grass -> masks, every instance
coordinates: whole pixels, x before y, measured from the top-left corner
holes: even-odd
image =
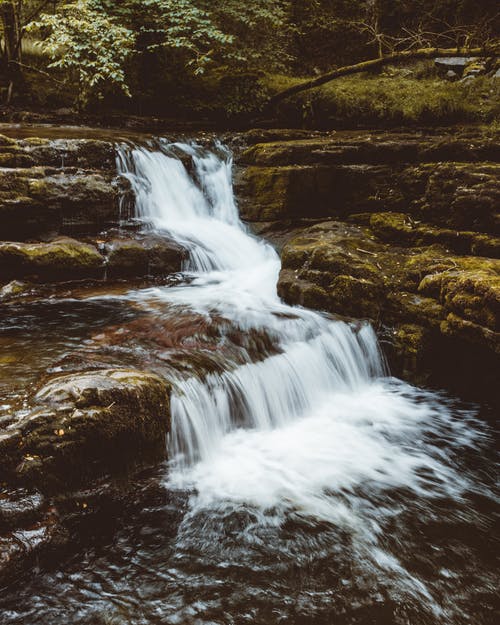
[[[360,74],[334,80],[318,88],[298,94],[278,106],[278,116],[282,122],[284,118],[309,127],[423,125],[443,125],[464,122],[479,122],[488,123],[500,120],[500,82],[483,76],[465,83],[451,83],[432,75],[432,71],[424,72],[420,66],[419,73],[423,78],[401,73],[373,75]],[[267,88],[272,95],[297,83],[301,80],[277,75],[265,78]]]

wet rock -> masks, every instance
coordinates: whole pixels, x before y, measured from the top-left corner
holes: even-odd
[[[419,229],[406,215],[372,215],[373,229],[336,222],[323,222],[304,230],[285,244],[282,253],[283,268],[278,282],[278,292],[288,303],[309,306],[340,315],[369,318],[379,328],[398,371],[417,381],[444,376],[448,372],[456,372],[458,362],[462,362],[460,376],[467,375],[468,382],[491,388],[492,372],[497,368],[500,351],[500,260],[465,255],[458,256],[442,245],[423,246]],[[430,243],[437,237],[432,229]]]
[[[16,280],[12,280],[12,281],[0,287],[0,302],[4,302],[22,295],[27,292],[31,289],[31,285],[27,283]]]
[[[59,550],[69,542],[70,538],[69,533],[61,524],[56,510],[52,507],[45,506],[44,511],[38,511],[36,518],[31,518],[29,522],[24,518],[24,523],[8,532],[0,534],[0,586],[10,582],[25,571],[27,567],[34,565],[37,559],[48,554]]]
[[[106,244],[107,262],[107,278],[139,276],[157,276],[164,277],[180,271],[184,260],[187,258],[187,251],[178,244],[174,242],[161,237],[150,236],[145,238],[131,239],[115,238]]]
[[[156,461],[165,457],[166,451],[165,439],[169,426],[169,388],[167,383],[153,374],[128,369],[108,370],[66,375],[55,378],[40,389],[33,399],[32,410],[7,427],[0,437],[0,470],[10,481],[29,487],[35,486],[43,492],[56,492],[83,484],[104,474],[115,474],[142,463]]]
[[[94,139],[50,139],[30,138],[17,141],[18,149],[23,151],[35,164],[57,167],[57,168],[76,167],[85,169],[108,170],[115,170],[115,163],[116,151],[113,143]]]
[[[48,205],[61,216],[61,230],[68,231],[94,232],[104,228],[107,225],[116,223],[119,211],[120,188],[113,178],[107,177],[101,174],[77,171],[69,173],[57,173],[41,179],[31,180],[28,185],[28,194],[35,202]]]
[[[67,170],[63,173],[53,168],[41,167],[34,167],[27,169],[0,170],[0,218],[2,222],[2,237],[6,240],[23,240],[34,238],[42,239],[55,234],[75,232],[84,233],[95,233],[110,225],[118,224],[120,213],[120,202],[129,192],[129,185],[126,181],[113,175],[79,170]]]
[[[0,243],[0,271],[3,278],[10,279],[25,279],[35,282],[52,282],[79,279],[89,279],[101,277],[104,265],[103,257],[94,246],[71,239],[55,239],[49,243],[22,243],[16,242]]]
[[[33,524],[39,519],[46,504],[45,499],[41,493],[36,491],[29,491],[25,489],[17,488],[19,489],[7,490],[0,494],[0,532],[4,532],[25,525]]]

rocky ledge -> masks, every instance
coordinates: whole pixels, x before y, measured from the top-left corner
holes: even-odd
[[[378,331],[393,372],[415,382],[443,386],[467,395],[495,398],[495,380],[500,360],[500,136],[492,130],[471,129],[448,135],[438,133],[342,133],[308,139],[272,141],[256,144],[241,154],[239,161],[238,186],[243,212],[258,230],[283,245],[279,293],[286,301],[348,317],[371,319]]]
[[[110,369],[60,376],[50,380],[35,393],[29,402],[30,407],[12,415],[9,423],[3,423],[0,432],[0,473],[2,477],[2,492],[0,499],[0,584],[8,582],[36,558],[65,546],[70,538],[69,519],[85,509],[89,497],[97,507],[99,497],[108,501],[112,483],[104,487],[102,480],[109,477],[116,479],[128,472],[164,459],[166,452],[166,438],[170,425],[169,400],[170,389],[165,381],[150,373],[124,369]]]
[[[163,279],[181,270],[187,251],[173,241],[140,231],[132,218],[133,199],[128,181],[116,173],[116,150],[113,142],[93,139],[47,139],[33,138],[16,140],[0,135],[0,220],[2,224],[0,248],[0,300],[9,299],[29,290],[33,284],[73,281],[119,280],[127,278],[148,278]]]

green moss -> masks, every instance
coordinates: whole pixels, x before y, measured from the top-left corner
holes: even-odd
[[[350,275],[338,275],[332,280],[328,290],[331,298],[331,311],[344,315],[356,317],[366,317],[376,321],[379,318],[381,310],[383,296],[381,287],[375,282],[362,278],[357,278]]]
[[[69,279],[94,278],[99,276],[103,267],[103,259],[95,247],[70,239],[62,239],[47,243],[26,244],[22,243],[0,243],[0,266],[4,275],[17,278],[21,277],[41,281],[55,281]]]
[[[443,307],[436,299],[408,292],[400,291],[393,291],[388,294],[385,315],[385,321],[397,324],[402,321],[410,323],[416,323],[420,326],[433,327],[437,327],[444,317],[445,313]]]
[[[440,324],[441,332],[446,336],[457,338],[461,341],[466,341],[470,343],[478,345],[483,348],[485,347],[491,353],[500,355],[500,333],[463,318],[453,313],[449,313],[445,321]]]
[[[352,126],[381,124],[387,126],[402,124],[438,124],[447,125],[459,122],[488,122],[500,119],[500,101],[497,87],[487,78],[478,78],[466,83],[451,83],[438,78],[417,78],[413,76],[359,74],[348,77],[336,79],[318,88],[298,94],[280,105],[280,114],[293,119],[301,118],[308,126],[324,126],[334,124]],[[266,78],[265,83],[272,93],[297,85],[297,79],[278,76]]]
[[[392,241],[402,243],[415,241],[416,233],[414,225],[408,215],[401,213],[383,212],[385,213],[375,213],[370,218],[370,226],[374,233],[380,238],[385,241]]]

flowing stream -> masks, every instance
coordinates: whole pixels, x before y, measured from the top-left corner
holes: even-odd
[[[472,408],[460,407],[441,395],[418,389],[389,376],[371,326],[347,322],[282,303],[275,292],[281,261],[272,246],[252,235],[240,220],[232,188],[231,156],[221,144],[209,149],[195,145],[158,143],[153,146],[120,148],[117,168],[130,180],[136,197],[137,217],[145,226],[176,240],[190,250],[180,285],[150,288],[130,292],[126,297],[147,310],[194,311],[212,324],[221,318],[242,335],[256,332],[268,337],[269,351],[257,359],[248,353],[243,362],[229,362],[224,370],[179,376],[174,383],[168,468],[161,478],[168,502],[139,512],[105,552],[91,553],[40,583],[34,609],[44,623],[54,622],[71,607],[71,623],[378,623],[493,623],[491,599],[484,589],[492,584],[489,538],[491,509],[495,502],[489,462],[489,433]],[[20,623],[30,612],[11,605],[7,623]],[[47,600],[50,584],[58,585],[60,597]]]

